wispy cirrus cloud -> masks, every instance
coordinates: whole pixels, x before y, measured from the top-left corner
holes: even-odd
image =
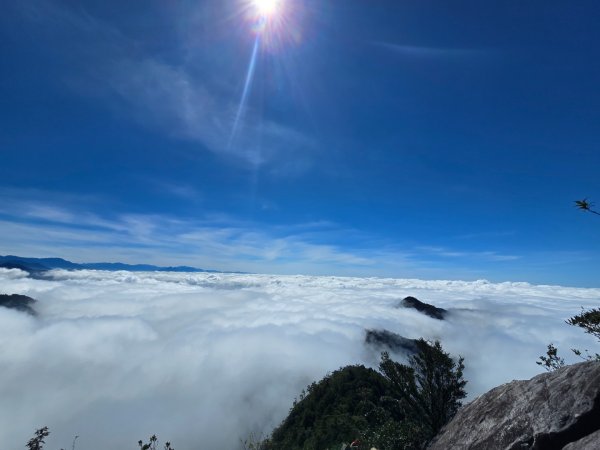
[[[7,200],[0,207],[0,233],[7,238],[0,241],[2,252],[44,256],[62,256],[80,261],[122,259],[126,262],[146,262],[160,264],[188,264],[223,270],[287,273],[352,273],[363,270],[375,271],[381,263],[379,249],[349,249],[335,243],[331,233],[350,235],[354,232],[327,221],[318,221],[294,224],[289,226],[260,224],[236,219],[226,215],[208,214],[202,218],[176,218],[168,215],[120,213],[108,216],[95,213],[86,208],[85,204],[75,204],[69,195],[70,203],[57,204],[41,202],[35,193],[9,190],[1,191]],[[395,263],[402,261],[402,256],[398,252]]]
[[[424,59],[464,59],[468,58],[481,57],[489,54],[489,50],[470,48],[436,47],[415,45],[401,44],[386,42],[377,42],[370,42],[376,46],[388,50],[401,56]]]
[[[437,279],[458,279],[525,280],[554,284],[562,280],[559,268],[565,264],[584,264],[596,257],[593,253],[568,249],[550,251],[530,250],[504,250],[491,244],[487,248],[483,245],[456,245],[456,240],[446,245],[395,239],[352,228],[326,219],[292,223],[267,223],[244,219],[215,211],[205,211],[194,216],[175,216],[163,213],[133,213],[127,210],[106,212],[106,198],[55,192],[0,188],[0,254],[14,254],[43,257],[60,256],[79,262],[116,261],[162,265],[188,265],[218,270],[263,273],[359,276],[380,276]]]
[[[125,103],[138,121],[155,127],[159,127],[174,136],[198,142],[215,153],[237,157],[255,166],[259,166],[283,159],[294,159],[300,156],[297,152],[305,152],[310,150],[313,144],[310,138],[291,128],[260,116],[250,111],[245,115],[245,120],[234,139],[230,141],[236,108],[234,97],[224,94],[218,95],[202,81],[193,76],[182,66],[174,66],[153,58],[147,58],[143,60],[123,60],[113,66],[106,80],[106,85],[119,99]]]
[[[26,26],[34,27],[37,34],[63,40],[54,50],[57,61],[64,60],[68,67],[63,78],[66,84],[80,94],[97,100],[126,120],[133,120],[146,127],[171,137],[198,143],[201,149],[215,153],[232,162],[245,164],[252,168],[267,166],[270,173],[297,173],[309,167],[314,141],[304,132],[266,116],[251,106],[245,109],[243,120],[233,141],[231,135],[239,98],[239,87],[234,83],[223,82],[223,78],[236,79],[230,73],[227,78],[205,66],[202,71],[194,70],[190,62],[173,57],[188,47],[186,42],[174,42],[167,59],[161,52],[149,50],[139,36],[132,37],[122,32],[116,24],[93,16],[83,6],[76,8],[51,0],[34,0],[15,7]]]
[[[169,180],[161,180],[150,177],[140,177],[140,181],[144,183],[152,192],[173,198],[184,200],[190,202],[201,202],[205,199],[205,195],[203,191],[188,183]]]
[[[284,224],[273,224],[242,220],[232,215],[207,211],[198,216],[177,217],[162,213],[134,213],[127,211],[108,213],[101,206],[105,199],[54,192],[0,188],[0,194],[4,200],[0,207],[0,253],[13,253],[32,256],[61,256],[81,262],[108,261],[120,260],[129,263],[151,263],[159,265],[189,265],[220,270],[264,273],[369,276],[389,276],[474,279],[494,277],[494,266],[499,265],[505,269],[515,263],[524,263],[523,256],[494,250],[473,250],[467,247],[454,248],[415,243],[403,243],[335,223],[326,219]]]
[[[462,258],[474,260],[497,261],[512,261],[522,258],[518,255],[504,254],[493,251],[470,251],[456,250],[448,248],[436,246],[419,246],[418,249],[426,253],[447,258]]]
[[[467,233],[455,236],[454,235],[454,239],[461,240],[478,240],[500,238],[505,238],[515,236],[517,233],[513,230],[507,230],[505,231],[484,231],[471,233]]]

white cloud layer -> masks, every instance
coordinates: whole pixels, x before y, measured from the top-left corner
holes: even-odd
[[[137,439],[156,433],[179,449],[205,448],[232,449],[251,431],[267,432],[282,420],[302,388],[340,366],[353,363],[377,364],[377,352],[364,346],[364,329],[383,328],[411,338],[441,339],[446,350],[465,357],[471,397],[513,378],[528,378],[541,370],[534,362],[551,341],[566,353],[569,347],[589,348],[592,340],[563,321],[583,307],[597,306],[600,290],[524,284],[390,279],[225,274],[147,273],[84,271],[54,271],[50,280],[32,280],[17,270],[0,269],[0,292],[19,293],[38,299],[39,318],[0,307],[0,368],[0,440],[6,448],[21,448],[35,429],[48,424],[52,433],[47,448],[68,447],[74,435],[79,435],[78,446],[90,450],[113,448],[136,448]],[[394,305],[408,294],[452,311],[444,323]]]

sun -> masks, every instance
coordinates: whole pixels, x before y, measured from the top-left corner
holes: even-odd
[[[237,0],[239,4],[240,8],[239,12],[242,20],[246,22],[248,29],[257,40],[260,46],[261,50],[268,50],[269,52],[280,51],[288,44],[299,42],[301,35],[298,23],[302,9],[297,6],[302,0]]]
[[[282,0],[252,0],[252,3],[258,14],[263,18],[269,18],[277,14]]]

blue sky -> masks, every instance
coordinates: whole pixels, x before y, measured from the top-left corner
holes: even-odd
[[[576,211],[572,201],[585,197],[600,201],[600,35],[598,2],[526,1],[485,2],[332,0],[326,1],[281,0],[278,12],[259,27],[254,3],[244,0],[198,1],[14,1],[4,5],[0,25],[0,254],[14,253],[26,256],[62,256],[79,262],[102,261],[193,265],[207,268],[258,272],[463,279],[518,280],[540,283],[598,286],[600,269],[600,219]]]

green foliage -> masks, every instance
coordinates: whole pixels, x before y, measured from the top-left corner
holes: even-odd
[[[582,313],[569,318],[566,322],[570,325],[582,328],[586,333],[595,336],[600,343],[600,309],[595,308],[588,310],[582,309]],[[540,365],[548,371],[552,371],[560,368],[565,365],[565,360],[557,355],[558,349],[553,344],[549,344],[547,349],[546,356],[540,356],[536,364]],[[583,351],[572,347],[572,352],[576,355],[587,361],[595,360],[600,362],[600,354],[597,353],[591,354],[587,349]]]
[[[582,328],[585,333],[593,335],[600,341],[600,309],[596,308],[586,310],[582,308],[582,313],[569,318],[566,322],[570,325]],[[564,366],[564,359],[557,356],[557,349],[551,344],[549,344],[546,356],[540,356],[536,364],[543,366],[546,370],[551,371]],[[593,209],[593,204],[585,198],[582,200],[576,200],[575,203],[577,208],[585,212],[589,212],[600,216],[600,212]],[[600,361],[600,353],[590,354],[588,350],[584,350],[586,356],[582,356],[583,352],[581,350],[572,348],[573,353],[578,356],[587,361],[593,360]]]
[[[251,432],[247,439],[241,440],[241,450],[268,450],[270,445],[270,441],[261,434],[257,435]]]
[[[156,435],[153,435],[149,438],[148,443],[143,443],[142,439],[138,441],[138,445],[140,449],[141,450],[157,450],[158,443],[158,439]],[[174,450],[169,441],[164,444],[164,450]]]
[[[582,313],[574,316],[567,320],[568,324],[582,328],[585,333],[593,335],[600,343],[600,309],[594,307],[593,309],[587,310],[582,309]],[[596,353],[593,355],[586,350],[586,357],[582,356],[582,352],[577,349],[571,349],[576,355],[581,357],[586,360],[596,360],[600,361],[600,354]]]
[[[47,426],[46,426],[37,430],[32,438],[28,442],[26,446],[29,450],[42,450],[45,443],[44,439],[50,434]],[[141,450],[157,450],[158,446],[158,439],[156,435],[152,435],[149,439],[148,443],[143,443],[143,440],[138,441],[138,445]],[[175,450],[168,441],[164,445],[164,450]],[[75,450],[75,442],[79,436],[75,436],[72,445],[72,450]],[[257,447],[255,448],[250,448],[247,450],[262,450]]]
[[[376,422],[377,426],[369,427],[361,437],[368,445],[364,448],[369,449],[373,447],[382,450],[408,450],[421,448],[424,442],[420,427],[418,427],[412,422],[400,419],[394,419],[390,411],[383,408],[378,408],[384,420]]]
[[[409,365],[404,365],[390,359],[387,353],[383,352],[380,364],[380,371],[389,381],[392,388],[392,394],[386,399],[392,408],[396,410],[396,416],[404,417],[402,426],[405,430],[407,441],[403,448],[423,448],[456,413],[461,404],[461,400],[466,397],[465,386],[467,382],[463,379],[464,361],[462,357],[456,362],[444,351],[438,340],[431,344],[420,338],[416,342],[419,352],[409,359]]]
[[[388,381],[375,370],[359,365],[345,367],[325,376],[319,383],[312,383],[294,404],[287,418],[273,432],[267,449],[280,450],[339,449],[342,442],[347,442],[366,434],[371,427],[376,428],[382,424],[377,422],[381,416],[374,413],[382,397],[390,394]]]
[[[44,427],[37,430],[34,435],[28,442],[25,446],[30,450],[42,450],[43,446],[45,442],[44,440],[49,434],[48,427],[44,425]]]
[[[548,371],[552,371],[560,368],[564,366],[565,364],[564,358],[562,358],[557,355],[558,350],[552,343],[549,344],[547,349],[546,356],[539,356],[540,361],[538,361],[535,363],[543,367]]]
[[[594,336],[600,341],[600,309],[596,308],[587,311],[582,308],[582,313],[578,315],[574,316],[567,320],[568,324],[582,328],[585,332]],[[600,213],[592,208],[593,204],[587,201],[587,199],[575,201],[577,207],[582,210],[588,212],[598,215],[600,215]],[[600,354],[591,355],[586,349],[585,351],[587,356],[582,358],[589,360],[596,360],[600,361]],[[571,349],[577,356],[581,356],[582,352],[577,349]]]
[[[453,417],[466,394],[464,389],[466,382],[462,379],[464,366],[462,357],[456,363],[442,348],[439,342],[431,344],[421,339],[417,341],[418,353],[409,359],[409,365],[404,365],[390,359],[389,354],[383,352],[379,372],[360,366],[348,366],[328,375],[318,383],[313,383],[293,406],[288,417],[274,432],[265,450],[292,450],[339,449],[341,443],[360,438],[360,449],[398,450],[421,449],[435,436],[441,427]]]
[[[582,309],[582,313],[578,315],[571,317],[567,322],[568,324],[582,328],[585,330],[585,333],[591,334],[600,340],[600,309],[596,308],[587,311]]]

